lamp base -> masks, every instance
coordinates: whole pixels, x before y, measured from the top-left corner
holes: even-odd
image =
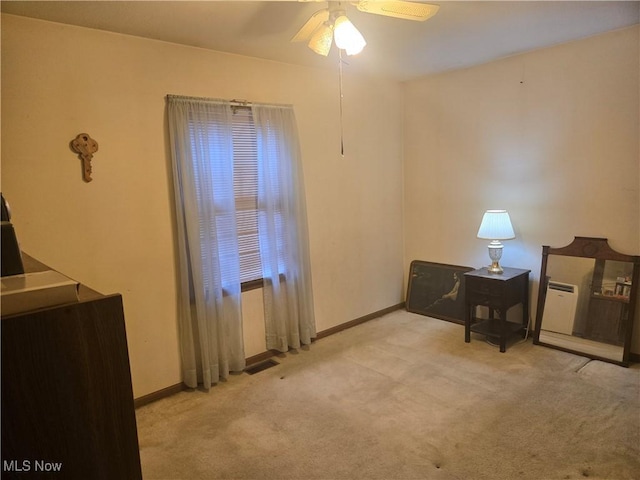
[[[497,261],[495,261],[491,265],[487,267],[488,273],[495,274],[502,274],[504,271]]]
[[[489,273],[494,274],[503,274],[503,269],[499,266],[499,261],[502,255],[503,246],[498,240],[494,240],[489,244],[488,249],[489,255],[492,262],[491,266],[487,267]]]

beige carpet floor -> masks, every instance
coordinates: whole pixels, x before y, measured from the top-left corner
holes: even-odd
[[[640,479],[640,365],[625,368],[523,342],[513,344],[503,354],[476,335],[465,345],[463,326],[402,311],[398,311],[315,342],[309,349],[277,358],[278,365],[253,375],[240,374],[216,386],[208,393],[197,391],[183,392],[136,410],[144,480],[163,479],[442,479],[450,480],[515,479]]]

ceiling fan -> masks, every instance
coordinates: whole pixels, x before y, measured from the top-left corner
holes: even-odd
[[[362,51],[366,43],[362,35],[347,17],[345,3],[352,3],[359,11],[386,16],[417,21],[424,21],[436,14],[439,9],[438,5],[400,0],[361,0],[354,2],[328,1],[328,7],[314,13],[290,41],[295,42],[308,41],[308,47],[320,55],[327,56],[334,40],[338,48],[346,51],[347,55],[353,55]]]

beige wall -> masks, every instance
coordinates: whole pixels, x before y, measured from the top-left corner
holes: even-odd
[[[340,141],[337,68],[322,71],[2,14],[2,191],[11,204],[21,248],[49,265],[103,293],[123,293],[135,397],[139,397],[180,382],[179,348],[177,338],[175,265],[171,185],[165,118],[165,94],[175,94],[293,104],[297,115],[303,157],[308,209],[317,328],[321,331],[401,302],[403,286],[402,247],[402,123],[401,86],[395,83],[344,74],[345,158],[340,157]],[[265,351],[260,292],[248,292],[244,301],[246,352],[248,357]],[[83,183],[79,161],[68,144],[80,132],[90,133],[100,147],[93,160],[93,182]]]
[[[413,258],[478,267],[488,264],[487,241],[477,239],[476,234],[484,209],[504,208],[510,212],[517,239],[506,242],[502,265],[532,269],[534,307],[537,294],[542,244],[557,247],[569,244],[575,236],[607,237],[612,248],[628,254],[640,254],[639,29],[634,27],[509,58],[472,68],[450,72],[410,82],[405,85],[405,268]],[[640,325],[635,328],[632,352],[640,352]]]

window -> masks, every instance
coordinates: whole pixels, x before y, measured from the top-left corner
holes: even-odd
[[[260,247],[259,222],[261,207],[259,203],[259,157],[258,136],[251,107],[232,106],[230,118],[219,115],[192,116],[189,124],[191,149],[202,162],[195,160],[194,172],[198,196],[205,198],[205,190],[211,189],[216,199],[214,205],[217,232],[224,232],[218,240],[219,253],[225,263],[235,257],[232,251],[238,248],[239,278],[243,291],[262,286],[263,274]],[[281,195],[280,184],[271,182],[270,195],[274,218],[273,228],[280,267],[283,263],[284,253]],[[279,155],[278,150],[274,151],[274,132],[270,132],[263,148],[269,149],[269,155]],[[235,217],[235,235],[231,236],[232,224],[229,215]],[[231,142],[227,149],[223,145],[225,137]],[[230,120],[230,128],[225,127],[225,122]],[[232,177],[232,185],[224,180]],[[270,172],[270,176],[278,176],[276,172]],[[227,284],[223,273],[222,284]],[[197,153],[207,149],[207,154]],[[226,272],[230,268],[227,262]]]
[[[283,352],[310,343],[315,331],[304,186],[297,129],[293,107],[286,105],[253,104],[250,109],[238,107],[229,101],[167,95],[167,107],[176,209],[176,219],[180,281],[180,312],[185,369],[185,376],[195,377],[198,367],[203,372],[213,366],[212,358],[231,358],[236,366],[243,366],[241,316],[241,291],[256,285],[263,285],[266,347]],[[201,350],[204,337],[210,340],[208,350]],[[216,338],[222,338],[225,350],[221,352]],[[213,372],[205,384],[219,377],[218,372]]]

